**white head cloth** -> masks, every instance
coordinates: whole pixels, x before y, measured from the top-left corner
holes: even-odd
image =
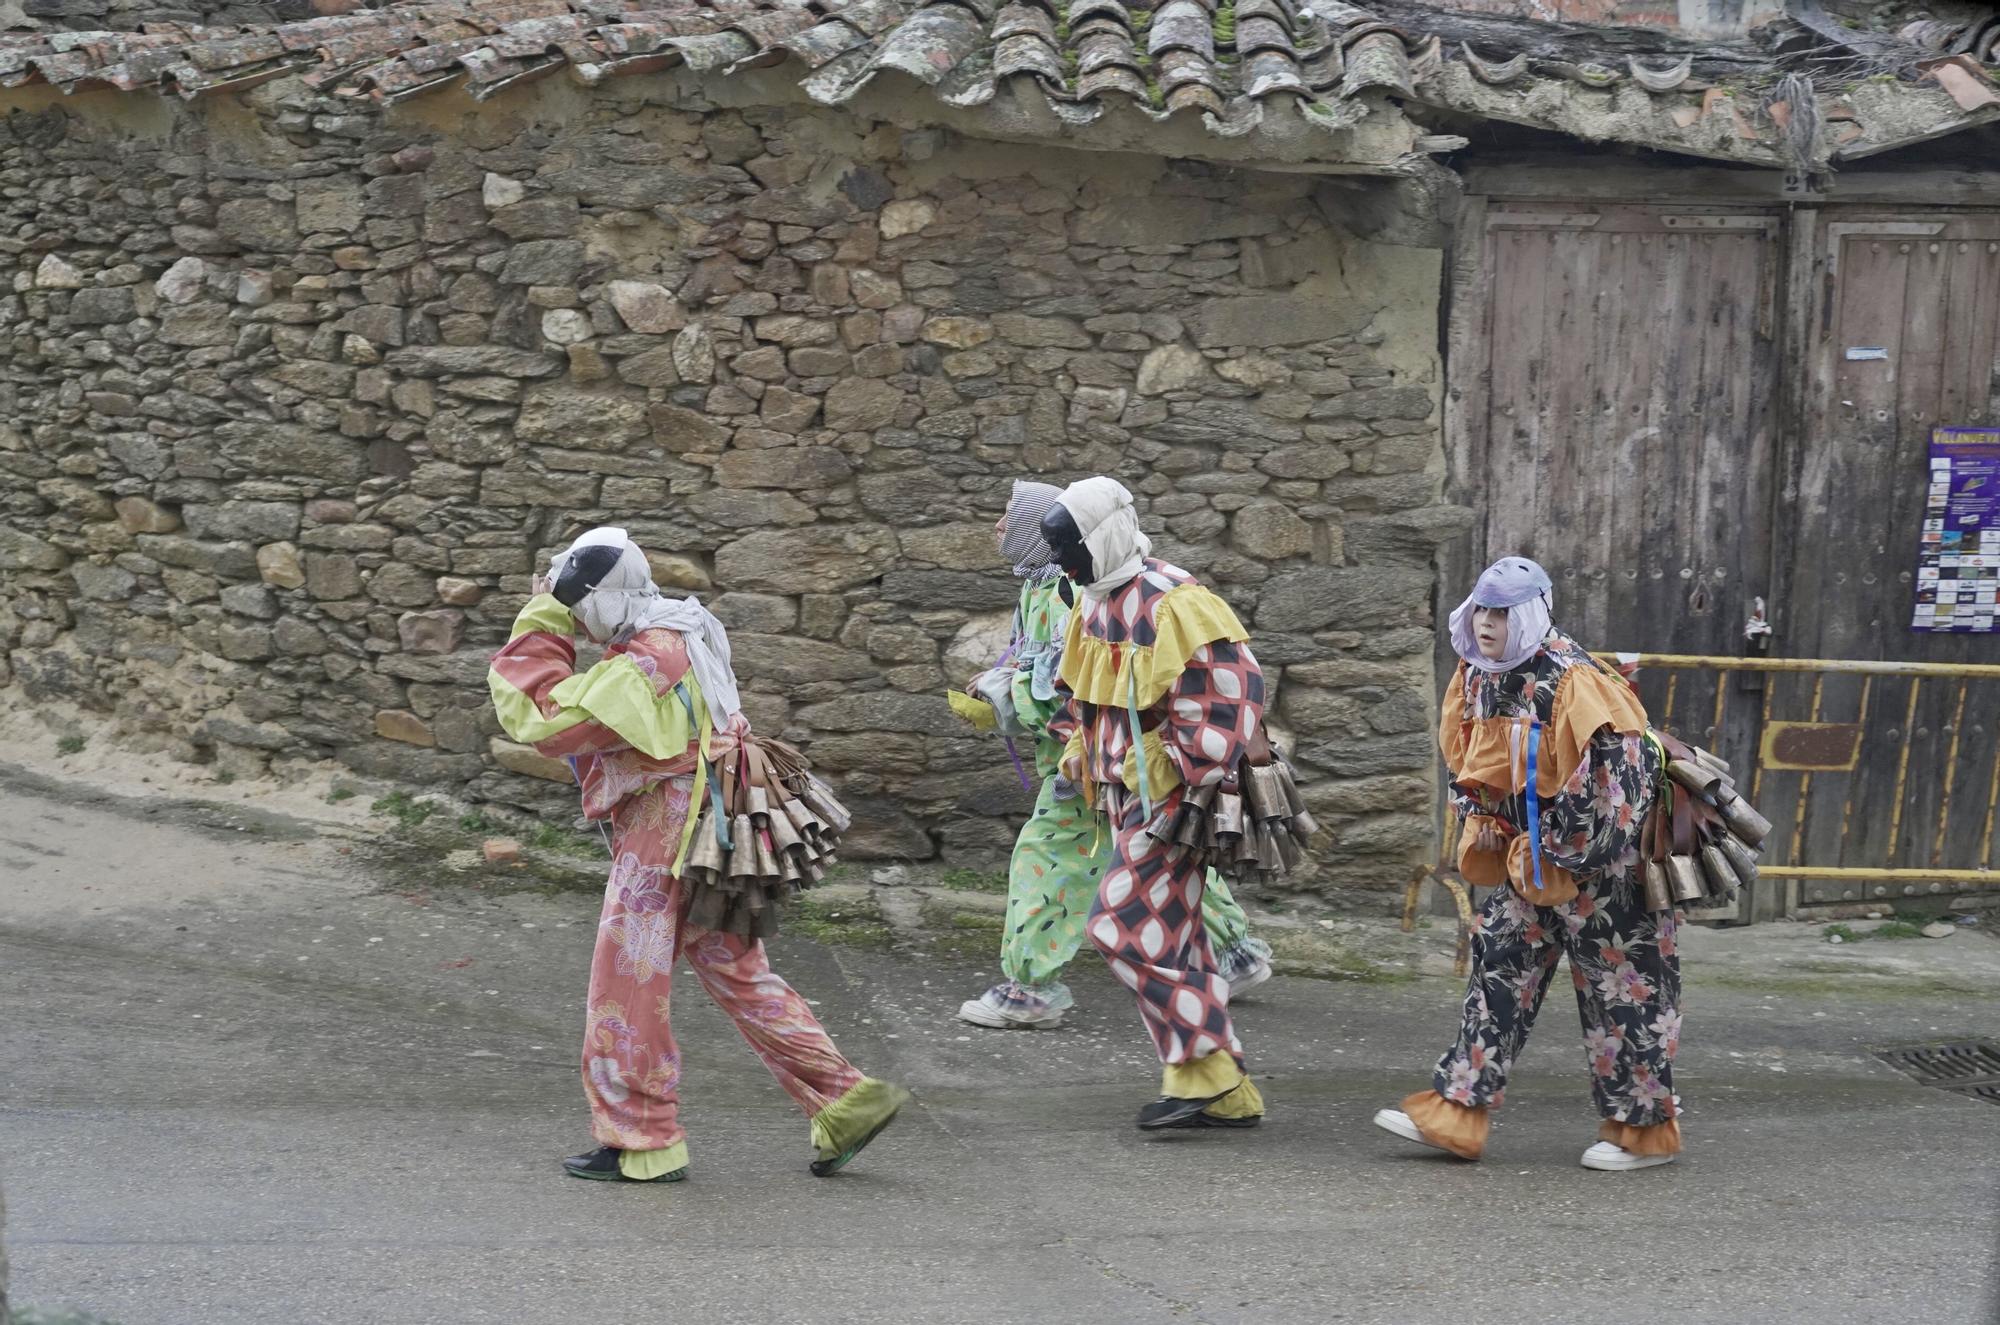
[[[1534,657],[1552,630],[1552,584],[1546,572],[1535,562],[1519,557],[1505,557],[1486,570],[1464,602],[1451,614],[1449,625],[1454,650],[1468,665],[1489,673],[1513,671]],[[1504,609],[1508,612],[1508,630],[1505,651],[1500,659],[1490,659],[1481,652],[1474,628],[1474,614],[1479,608]]]
[[[596,546],[615,547],[621,552],[615,566],[571,609],[594,638],[614,642],[647,629],[664,628],[678,632],[684,641],[693,671],[717,729],[728,728],[741,708],[739,689],[731,666],[730,648],[724,626],[693,596],[674,600],[663,595],[653,581],[644,554],[621,527],[599,527],[583,535],[550,562],[550,579],[559,580],[577,551]]]
[[[1097,578],[1081,588],[1087,598],[1101,600],[1138,575],[1151,548],[1150,539],[1140,530],[1132,496],[1125,487],[1109,477],[1098,476],[1074,482],[1063,492],[1059,503],[1070,513],[1085,541]]]

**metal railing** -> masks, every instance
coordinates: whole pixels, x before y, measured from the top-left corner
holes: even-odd
[[[1634,679],[1655,725],[1715,751],[1734,766],[1751,802],[1774,824],[1755,885],[1727,912],[1699,913],[1709,918],[1747,920],[1795,913],[1807,906],[2000,889],[2000,864],[1994,857],[1996,818],[2000,808],[2000,665],[1609,653],[1598,655]],[[1464,922],[1470,923],[1469,895],[1453,871],[1458,824],[1447,823],[1438,863],[1420,868],[1405,895],[1405,928],[1413,924],[1423,882],[1434,879],[1451,893]]]

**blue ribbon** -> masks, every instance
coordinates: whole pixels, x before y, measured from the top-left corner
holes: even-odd
[[[1531,720],[1526,757],[1526,790],[1527,812],[1535,890],[1543,891],[1542,856],[1539,825],[1540,805],[1537,784],[1539,747],[1542,724],[1537,716]]]
[[[708,765],[706,780],[712,805],[717,838],[720,846],[725,850],[732,849],[730,821],[721,800],[720,781],[711,762],[697,749],[697,758]],[[698,732],[700,723],[685,685],[678,683],[673,688],[673,693],[681,700],[691,722]]]

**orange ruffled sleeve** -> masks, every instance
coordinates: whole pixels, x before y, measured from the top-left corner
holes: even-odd
[[[1553,799],[1570,780],[1597,732],[1607,727],[1621,734],[1641,734],[1649,727],[1645,713],[1628,683],[1594,666],[1569,668],[1558,682],[1550,722],[1544,727],[1537,778],[1539,795]],[[1503,796],[1522,790],[1524,757],[1515,730],[1522,720],[1504,717],[1480,719],[1465,716],[1464,667],[1462,663],[1446,690],[1439,732],[1440,749],[1455,782],[1484,784]]]

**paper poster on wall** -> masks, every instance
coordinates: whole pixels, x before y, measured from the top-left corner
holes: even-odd
[[[1913,629],[1921,632],[1996,632],[1996,593],[2000,593],[2000,429],[1941,427],[1933,429],[1926,507],[1918,567]]]

